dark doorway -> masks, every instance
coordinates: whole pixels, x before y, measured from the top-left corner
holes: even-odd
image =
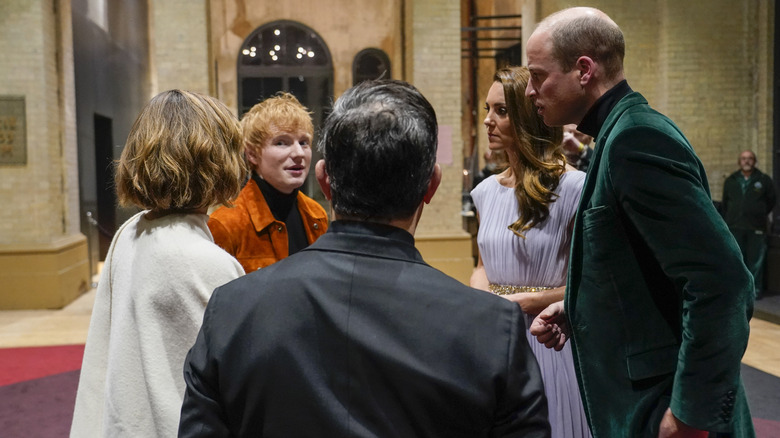
[[[522,66],[522,43],[517,43],[499,51],[495,54],[496,65],[496,69],[512,66]]]
[[[353,72],[353,86],[366,80],[387,79],[391,79],[391,66],[389,58],[385,52],[379,49],[372,48],[368,48],[361,51],[354,57],[352,70]]]
[[[112,119],[96,114],[94,114],[94,127],[97,200],[97,221],[99,248],[99,260],[105,260],[114,233],[116,229],[116,197],[114,189],[114,181]]]
[[[330,109],[333,93],[333,70],[330,52],[326,44],[314,30],[302,24],[286,20],[281,20],[258,27],[244,42],[238,55],[238,109],[241,116],[256,104],[280,91],[289,92],[311,111],[315,130],[314,140],[316,145],[317,133]],[[321,157],[315,148],[312,154],[312,163],[307,180],[301,190],[309,196],[323,203],[324,199],[313,175],[314,165]]]

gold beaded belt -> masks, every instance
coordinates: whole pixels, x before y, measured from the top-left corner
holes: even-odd
[[[489,291],[495,294],[500,295],[507,295],[519,293],[532,292],[538,292],[553,289],[553,287],[536,287],[524,286],[506,285],[502,285],[490,283],[488,287]]]

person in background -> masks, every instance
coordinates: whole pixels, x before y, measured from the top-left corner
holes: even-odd
[[[736,437],[754,437],[752,421],[740,376],[741,360],[747,345],[752,305],[753,280],[742,262],[740,251],[712,202],[704,168],[687,139],[670,119],[651,108],[644,97],[630,89],[622,70],[626,42],[618,25],[599,9],[580,7],[560,11],[542,20],[527,41],[528,67],[532,76],[526,91],[548,127],[576,123],[577,129],[597,139],[575,220],[565,302],[554,303],[539,314],[530,330],[547,347],[560,348],[570,339],[586,412],[593,437],[705,437],[710,432]]]
[[[593,151],[590,145],[592,141],[592,137],[577,130],[577,124],[568,124],[563,126],[563,138],[562,145],[564,154],[569,164],[583,172],[587,172]]]
[[[214,244],[207,225],[209,207],[217,203],[228,204],[236,197],[247,174],[238,121],[222,103],[213,98],[186,91],[170,90],[159,94],[146,105],[134,123],[116,170],[115,183],[119,201],[124,206],[134,205],[142,209],[119,228],[111,243],[98,285],[84,353],[70,437],[74,438],[168,437],[176,434],[185,384],[180,370],[188,349],[196,337],[209,297],[215,287],[244,274],[240,264],[230,255]]]
[[[496,293],[519,305],[524,313],[524,331],[540,366],[546,394],[553,438],[590,437],[576,378],[570,346],[559,352],[548,349],[536,342],[528,332],[531,321],[542,310],[552,303],[564,298],[572,224],[585,174],[568,165],[560,151],[561,129],[545,126],[530,100],[523,95],[530,75],[526,67],[500,68],[494,75],[494,81],[487,95],[485,124],[491,151],[504,151],[509,161],[509,167],[498,175],[487,178],[471,192],[479,215],[478,245],[479,259],[470,281],[473,287]]]
[[[257,104],[244,115],[241,122],[246,157],[252,171],[250,180],[246,183],[233,207],[221,207],[211,214],[208,224],[215,241],[218,245],[237,258],[247,273],[266,267],[306,247],[327,231],[328,216],[320,204],[299,191],[307,176],[312,157],[311,145],[313,134],[313,126],[310,112],[290,93],[281,93]]]
[[[754,297],[759,300],[764,289],[764,274],[767,249],[767,234],[769,223],[769,214],[776,204],[776,194],[772,179],[755,167],[757,161],[754,152],[746,150],[739,154],[738,163],[740,169],[729,176],[724,182],[721,209],[726,222],[741,250],[744,261],[754,278]]]
[[[331,200],[336,219],[326,234],[301,252],[217,289],[208,306],[201,331],[186,360],[184,372],[188,387],[182,407],[179,437],[323,436],[328,437],[549,437],[546,402],[538,367],[522,330],[522,315],[518,306],[493,295],[471,289],[426,264],[414,246],[414,234],[425,203],[430,202],[441,180],[441,168],[436,164],[437,136],[436,114],[428,101],[412,86],[401,81],[365,81],[346,91],[336,102],[324,125],[320,146],[324,159],[316,163],[316,177],[326,197]]]
[[[483,156],[485,161],[485,165],[474,177],[472,183],[472,190],[480,183],[489,177],[497,174],[503,171],[508,167],[508,161],[505,152],[500,150],[495,151],[489,148],[488,147]]]

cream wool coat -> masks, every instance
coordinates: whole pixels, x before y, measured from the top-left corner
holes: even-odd
[[[117,232],[108,253],[98,286],[83,361],[71,433],[73,438],[102,437],[176,437],[184,388],[182,370],[185,357],[196,338],[207,302],[215,288],[244,274],[242,267],[234,258],[214,244],[207,225],[208,216],[204,214],[173,214],[149,221],[142,212],[129,219]]]

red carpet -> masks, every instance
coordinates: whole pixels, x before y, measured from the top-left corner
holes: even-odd
[[[68,437],[71,422],[84,346],[80,345],[0,349],[0,438],[53,438]],[[752,412],[757,438],[780,438],[780,378],[743,365],[742,374]]]
[[[68,345],[66,346],[30,347],[0,349],[0,386],[44,377],[69,371],[80,370],[85,345]]]
[[[754,427],[757,438],[780,438],[780,422],[758,418],[754,418]]]
[[[68,438],[70,428],[84,347],[83,345],[0,349],[0,438]]]

